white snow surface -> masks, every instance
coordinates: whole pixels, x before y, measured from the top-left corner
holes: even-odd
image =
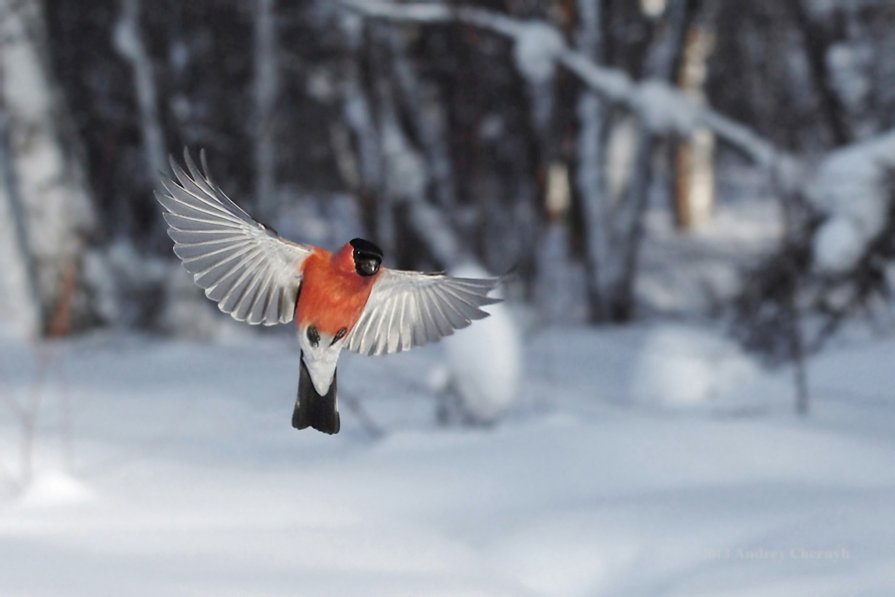
[[[79,480],[62,471],[46,471],[40,473],[32,479],[20,497],[20,506],[35,508],[46,507],[56,507],[75,504],[88,501],[94,498],[93,492]]]
[[[6,399],[43,395],[33,482],[24,492],[0,494],[0,596],[174,595],[628,595],[709,596],[890,595],[895,587],[895,456],[894,338],[848,339],[809,363],[814,410],[807,420],[792,416],[787,369],[771,375],[752,364],[752,376],[769,382],[749,399],[750,409],[724,410],[725,391],[701,408],[660,410],[633,397],[632,376],[654,376],[643,356],[659,350],[678,351],[674,337],[687,337],[698,360],[719,341],[703,330],[651,326],[612,330],[549,328],[525,340],[525,383],[501,426],[488,430],[436,427],[425,379],[443,357],[439,346],[379,359],[343,355],[339,380],[343,397],[352,395],[387,433],[377,440],[365,435],[354,412],[344,408],[341,434],[333,436],[290,428],[298,359],[293,333],[254,335],[216,344],[103,334],[54,344],[39,388],[33,385],[38,365],[33,346],[0,334],[0,466],[6,486],[16,475],[18,431]],[[71,400],[74,438],[73,467],[65,468],[60,438],[65,400]],[[685,374],[668,385],[689,383]]]
[[[645,216],[646,233],[642,250],[640,271],[636,284],[638,302],[645,312],[687,317],[697,313],[710,316],[717,313],[720,306],[734,299],[748,281],[747,273],[779,247],[783,233],[783,218],[776,203],[750,193],[734,201],[722,201],[715,204],[712,218],[697,230],[682,235],[675,227],[672,216],[664,206],[649,208]]]
[[[754,360],[732,341],[724,339],[716,334],[682,325],[664,325],[648,336],[634,368],[632,382],[632,398],[658,406],[675,407],[689,407],[713,402],[732,401],[738,392],[749,391],[759,372]]]

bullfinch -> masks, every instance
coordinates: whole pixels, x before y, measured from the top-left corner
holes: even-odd
[[[175,179],[163,179],[155,197],[163,207],[174,252],[208,298],[217,303],[219,309],[239,321],[266,326],[296,322],[300,352],[299,386],[291,424],[297,429],[311,427],[327,434],[339,433],[340,425],[336,391],[336,364],[343,348],[365,355],[379,355],[404,351],[439,339],[488,315],[481,307],[500,301],[488,296],[500,279],[453,278],[441,274],[398,270],[382,267],[383,252],[371,241],[355,238],[334,252],[281,238],[273,229],[258,222],[231,200],[210,178],[203,154],[201,171],[185,151],[186,171],[171,159]]]

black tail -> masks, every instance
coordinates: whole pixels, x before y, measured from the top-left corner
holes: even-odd
[[[336,393],[336,380],[335,373],[331,385],[326,394],[322,396],[318,394],[313,384],[302,355],[300,362],[300,375],[297,398],[292,418],[292,426],[297,429],[311,427],[325,433],[332,434],[338,433],[340,428],[340,419],[337,406]]]

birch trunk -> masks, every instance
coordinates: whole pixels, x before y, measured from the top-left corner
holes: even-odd
[[[40,304],[35,260],[32,252],[25,210],[21,195],[10,143],[8,115],[4,105],[0,104],[0,200],[0,259],[0,268],[5,273],[0,279],[0,311],[3,315],[0,322],[20,335],[26,337],[35,337],[41,329]],[[3,85],[3,72],[0,68],[0,90]]]
[[[5,118],[4,151],[1,193],[15,232],[6,242],[16,238],[14,251],[21,259],[23,284],[10,301],[18,308],[24,329],[28,331],[45,330],[52,313],[60,307],[64,288],[63,277],[78,269],[85,239],[95,227],[95,217],[80,163],[72,150],[77,144],[66,124],[69,120],[48,60],[43,5],[39,2],[20,3],[13,0],[0,0],[0,14],[4,15],[6,36],[0,57],[0,96]],[[71,317],[77,323],[89,308],[87,301],[75,301]]]
[[[706,128],[700,128],[678,143],[674,149],[674,205],[675,223],[678,229],[688,231],[698,228],[709,220],[713,212],[715,188],[714,171],[714,134]],[[711,47],[711,32],[703,25],[693,27],[688,33],[679,78],[681,88],[693,101],[704,105],[706,101],[704,90],[708,59]]]

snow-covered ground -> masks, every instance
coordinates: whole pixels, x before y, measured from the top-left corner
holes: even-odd
[[[636,283],[637,298],[641,311],[669,315],[718,312],[741,292],[745,275],[778,248],[783,232],[783,218],[778,204],[767,198],[750,196],[740,201],[719,202],[715,207],[712,219],[705,225],[684,235],[674,227],[671,214],[665,208],[655,208],[647,211],[644,223],[647,233],[642,247],[641,264]]]
[[[853,340],[832,348],[811,363],[814,411],[805,421],[792,416],[788,372],[767,373],[710,332],[680,326],[654,325],[611,331],[552,328],[528,338],[521,395],[506,418],[493,429],[438,428],[428,378],[442,356],[438,347],[385,358],[345,358],[338,375],[343,397],[359,399],[368,415],[387,431],[378,439],[364,431],[355,412],[343,405],[342,433],[333,437],[289,427],[297,374],[294,339],[285,335],[244,336],[208,343],[103,335],[38,347],[0,339],[0,457],[8,489],[17,472],[17,428],[7,400],[43,397],[34,480],[24,492],[0,496],[0,596],[193,595],[893,595],[895,577],[895,339]],[[65,462],[65,402],[70,400],[74,450],[71,468]],[[41,385],[33,385],[39,354],[46,366]]]

